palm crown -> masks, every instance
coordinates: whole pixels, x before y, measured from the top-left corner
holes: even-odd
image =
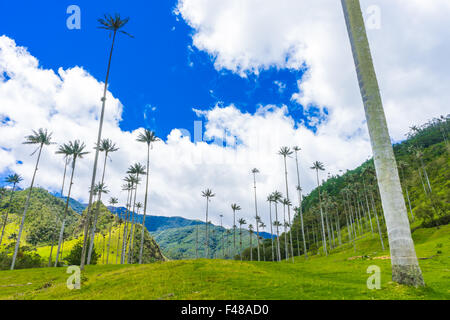
[[[314,165],[310,168],[314,170],[319,170],[324,171],[325,169],[323,163],[319,162],[320,161],[316,161],[312,164]]]
[[[20,183],[23,179],[20,175],[16,174],[11,174],[13,175],[10,175],[5,178],[5,182],[7,183],[16,185]]]
[[[288,147],[282,147],[278,153],[278,154],[283,156],[286,157],[287,157],[293,154],[293,151]]]
[[[233,211],[240,211],[241,209],[241,207],[240,206],[236,204],[232,204],[231,207]]]
[[[119,16],[121,15],[116,13],[114,16],[105,14],[103,18],[98,19],[99,24],[101,25],[97,28],[103,29],[114,32],[115,33],[119,31],[119,32],[131,37],[133,38],[135,37],[125,31],[121,30],[129,21],[128,17],[123,19]]]
[[[129,167],[127,174],[140,175],[145,175],[146,173],[146,167],[143,165],[139,163],[137,163]]]
[[[86,155],[90,153],[85,151],[86,145],[78,140],[74,140],[76,141],[70,141],[69,143],[61,145],[56,153],[58,154],[62,154],[66,156],[72,156],[73,160],[75,160],[78,158],[82,158]]]
[[[153,145],[151,144],[160,140],[156,135],[154,131],[151,131],[147,129],[144,129],[144,132],[139,133],[137,140],[139,142],[147,143],[148,147],[149,146]]]
[[[98,147],[99,151],[104,152],[107,154],[118,151],[120,149],[118,148],[117,148],[115,143],[111,142],[113,141],[109,139],[102,139],[99,146]]]
[[[215,195],[212,191],[211,189],[206,189],[206,190],[202,192],[202,196],[207,198],[211,198],[216,196]]]

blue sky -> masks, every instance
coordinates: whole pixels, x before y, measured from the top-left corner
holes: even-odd
[[[193,121],[198,120],[191,108],[208,109],[220,101],[227,105],[233,102],[240,110],[252,113],[256,110],[259,104],[287,105],[292,116],[298,119],[302,117],[302,107],[291,100],[292,94],[298,91],[297,80],[301,78],[303,71],[278,70],[274,68],[261,72],[259,76],[249,75],[246,79],[227,71],[216,71],[212,57],[192,46],[192,29],[173,13],[176,1],[95,1],[80,1],[75,2],[46,0],[24,4],[16,1],[1,2],[0,11],[9,13],[0,20],[1,32],[16,41],[18,45],[27,47],[32,55],[38,58],[42,67],[56,70],[60,67],[65,69],[80,65],[100,81],[104,80],[110,40],[106,31],[97,28],[97,19],[105,13],[118,13],[131,18],[126,30],[135,36],[135,40],[120,35],[113,58],[110,90],[124,105],[123,120],[120,125],[122,130],[133,130],[140,127],[149,127],[157,132],[159,136],[166,137],[173,128],[183,128],[193,131]],[[66,26],[66,21],[69,16],[66,12],[68,5],[77,4],[81,10],[81,30],[69,30]]]

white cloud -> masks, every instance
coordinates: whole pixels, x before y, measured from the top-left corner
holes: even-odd
[[[306,106],[313,104],[328,108],[331,112],[327,130],[334,130],[338,133],[349,136],[366,132],[364,114],[340,1],[322,0],[309,1],[287,0],[274,1],[268,0],[179,0],[176,12],[194,29],[193,44],[212,55],[217,69],[228,69],[244,76],[248,73],[258,73],[270,67],[300,69],[306,65],[308,69],[304,79],[299,84],[300,92],[292,97]],[[448,71],[450,64],[447,58],[450,51],[450,44],[447,40],[450,36],[450,2],[446,0],[425,1],[419,0],[361,0],[364,13],[372,6],[379,6],[381,15],[381,28],[368,31],[391,134],[395,140],[401,140],[410,125],[422,123],[428,119],[448,112],[447,103],[450,99],[450,76]]]
[[[310,191],[315,185],[313,172],[309,168],[314,159],[322,161],[330,172],[356,167],[371,154],[364,115],[348,40],[339,1],[257,0],[180,0],[178,8],[180,15],[194,28],[193,45],[213,55],[217,70],[228,69],[245,76],[247,72],[256,73],[272,67],[298,69],[308,67],[307,75],[299,84],[300,92],[292,97],[307,105],[326,106],[330,113],[325,122],[320,123],[316,135],[286,114],[286,107],[261,106],[255,114],[243,113],[233,106],[217,106],[208,111],[197,111],[197,115],[205,120],[205,137],[216,142],[227,140],[227,147],[202,142],[194,144],[175,128],[164,141],[157,144],[151,154],[151,194],[149,202],[151,213],[169,216],[179,215],[191,218],[203,218],[205,204],[200,191],[211,187],[217,195],[211,204],[212,220],[218,224],[220,212],[225,214],[225,221],[229,226],[232,218],[229,206],[234,201],[243,207],[241,214],[250,222],[253,215],[252,180],[248,170],[259,167],[258,189],[259,205],[263,217],[267,217],[266,195],[276,189],[284,192],[282,159],[276,154],[279,146],[302,146],[301,165],[304,190]],[[411,124],[418,123],[448,111],[450,81],[448,56],[450,45],[447,40],[450,35],[450,4],[447,0],[424,1],[418,0],[370,1],[362,0],[363,8],[375,4],[381,7],[381,30],[368,30],[391,133],[395,139],[401,139]],[[96,137],[102,84],[80,67],[55,71],[42,68],[34,57],[7,37],[0,37],[0,160],[0,172],[10,169],[23,175],[29,184],[35,160],[30,158],[31,148],[21,144],[23,137],[33,129],[44,127],[52,130],[57,143],[79,138],[92,148]],[[107,184],[114,195],[125,201],[120,191],[121,180],[128,166],[135,161],[145,163],[145,146],[135,142],[136,132],[124,132],[119,127],[123,105],[109,93],[103,135],[117,143],[120,149],[108,164]],[[58,191],[61,183],[63,163],[54,146],[45,150],[37,179],[39,185]],[[77,166],[74,196],[86,201],[93,159],[93,152]],[[291,158],[289,164],[291,199],[297,199],[293,193],[296,184],[294,162]],[[19,166],[15,160],[22,160],[24,164]],[[138,196],[142,200],[142,187]]]
[[[255,114],[244,113],[232,106],[217,106],[210,110],[196,113],[205,121],[205,140],[227,141],[227,146],[200,142],[195,144],[178,129],[174,129],[164,141],[157,143],[151,153],[150,208],[152,214],[202,219],[205,205],[200,192],[206,188],[212,188],[217,195],[211,204],[212,220],[219,223],[219,213],[225,213],[225,224],[231,225],[230,203],[237,202],[243,207],[242,216],[249,221],[254,217],[252,179],[249,170],[257,166],[262,173],[258,178],[259,204],[263,217],[267,216],[266,195],[276,189],[284,192],[282,158],[276,154],[280,146],[302,145],[304,151],[301,155],[303,185],[307,191],[314,187],[314,177],[309,167],[314,160],[322,160],[331,172],[337,173],[339,169],[353,167],[370,154],[368,140],[361,137],[346,139],[324,128],[316,135],[303,127],[297,128],[295,121],[287,114],[287,107],[261,106]],[[76,139],[86,142],[91,152],[97,134],[102,84],[81,68],[61,69],[56,73],[40,66],[37,60],[11,39],[4,36],[0,38],[0,75],[4,75],[0,83],[0,117],[3,122],[0,126],[0,173],[8,169],[24,176],[23,187],[29,184],[34,167],[35,157],[29,157],[34,148],[21,144],[22,140],[32,129],[47,128],[53,132],[54,141],[60,143]],[[145,145],[135,141],[138,132],[124,132],[119,127],[123,105],[108,92],[107,108],[103,137],[112,139],[120,147],[119,151],[111,155],[113,162],[108,162],[106,183],[111,191],[111,196],[119,196],[123,205],[126,196],[121,190],[122,180],[129,165],[137,161],[145,164],[146,158]],[[54,154],[58,146],[45,147],[37,179],[37,185],[56,191],[60,189],[64,163],[62,157]],[[74,197],[87,202],[94,152],[77,163],[73,192]],[[294,162],[292,158],[289,162],[291,197],[296,199],[293,193],[296,186]],[[143,188],[141,187],[138,198],[143,201]],[[16,160],[24,161],[22,166]]]

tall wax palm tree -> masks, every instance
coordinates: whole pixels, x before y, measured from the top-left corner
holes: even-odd
[[[104,88],[103,96],[101,100],[102,102],[97,141],[97,147],[101,144],[103,125],[105,111],[107,91],[110,73],[112,57],[117,34],[120,33],[133,37],[128,33],[122,30],[129,21],[129,18],[122,19],[119,14],[115,14],[115,16],[109,15],[105,15],[103,19],[97,19],[100,24],[99,28],[109,31],[111,36],[112,32],[112,43],[110,51]],[[93,191],[95,186],[96,180],[97,168],[100,149],[96,148],[94,164],[90,188],[91,192],[90,193],[88,206],[84,228],[84,237],[80,267],[83,271],[85,263],[85,258],[87,247],[87,242],[89,235],[89,228],[91,212],[93,201]]]
[[[222,214],[219,215],[221,221],[221,225],[222,237],[222,244],[223,258],[225,258],[225,253],[224,236],[223,223],[223,219],[224,215]]]
[[[67,155],[65,155],[64,158],[65,165],[64,168],[62,185],[60,194],[62,198],[64,195],[65,182],[66,178],[67,168],[70,162],[70,157]],[[52,254],[53,250],[54,242],[56,236],[58,221],[58,217],[56,214],[55,219],[55,228],[53,233],[52,231],[52,240],[49,258],[48,266],[51,267],[52,261]]]
[[[405,186],[406,196],[407,196],[408,204],[412,220],[414,223],[415,218],[412,210],[410,198],[409,196],[408,185],[405,179],[404,171],[408,166],[408,164],[407,163],[403,161],[399,161],[398,164],[403,182]]]
[[[130,233],[130,247],[128,257],[129,263],[132,263],[132,254],[134,238],[134,228],[135,216],[134,212],[135,212],[136,203],[137,189],[140,182],[140,176],[145,175],[146,173],[146,167],[140,164],[141,163],[137,163],[132,166],[129,169],[127,173],[130,174],[134,175],[136,178],[135,190],[133,204],[132,217],[132,221]]]
[[[258,214],[257,199],[256,186],[256,173],[257,175],[260,171],[256,168],[255,168],[251,170],[253,171],[252,172],[254,180],[254,191],[255,209],[255,214],[257,234],[257,247],[258,261],[260,261],[260,252],[259,233],[259,225],[258,221],[259,217]]]
[[[160,140],[156,136],[155,132],[145,129],[144,132],[139,134],[137,141],[142,143],[146,143],[147,147],[147,151],[146,182],[146,188],[144,202],[144,210],[143,221],[142,223],[143,227],[141,232],[141,236],[139,256],[139,264],[142,264],[143,250],[144,245],[145,225],[146,216],[147,212],[148,200],[149,178],[150,170],[150,151],[153,147],[153,144]]]
[[[264,232],[264,231],[266,227],[266,226],[262,220],[260,220],[259,225],[259,229],[260,227],[263,232]],[[266,261],[266,255],[264,241],[263,242],[263,253],[264,261]]]
[[[424,282],[414,247],[405,203],[402,193],[399,176],[380,93],[369,45],[359,0],[341,0],[351,45],[362,96],[365,108],[367,122],[374,155],[374,160],[390,244],[393,281],[403,284],[417,286],[423,286]]]
[[[0,241],[0,245],[1,245],[4,235],[6,225],[8,220],[9,214],[11,210],[12,202],[16,187],[23,179],[20,175],[16,174],[11,174],[13,175],[10,175],[5,178],[5,182],[9,184],[12,184],[12,186],[8,208],[6,211],[2,226],[1,236]]]
[[[273,235],[273,229],[272,210],[272,202],[274,202],[273,195],[274,194],[270,194],[267,198],[267,202],[269,203],[269,221],[271,236],[272,261],[275,261],[274,242]]]
[[[240,206],[236,204],[232,204],[231,206],[233,213],[233,237],[234,247],[234,251],[236,251],[236,217],[236,211],[240,211],[241,209],[241,207]]]
[[[78,140],[76,141],[61,145],[56,153],[61,154],[67,157],[70,157],[72,162],[71,169],[72,170],[71,175],[68,193],[64,210],[60,232],[59,236],[58,245],[55,262],[55,267],[57,267],[63,238],[66,220],[73,183],[74,174],[76,166],[77,160],[81,159],[89,153],[85,151],[86,145]]]
[[[131,253],[135,252],[134,251],[136,237],[136,233],[132,238],[130,249]],[[143,207],[143,204],[139,202],[137,204],[136,202],[136,207],[137,213],[136,211],[136,216],[139,216],[140,212]],[[133,258],[133,254],[131,254],[130,257],[130,263],[134,263]],[[135,222],[134,228],[134,232],[136,232],[136,224]],[[144,228],[144,224],[141,224],[142,228]]]
[[[327,248],[325,232],[324,220],[324,216],[322,207],[322,203],[320,191],[319,172],[320,171],[324,171],[325,169],[322,163],[318,161],[316,161],[311,168],[312,169],[316,171],[316,173],[318,189],[319,202],[321,218],[322,230],[322,238],[324,251],[326,255],[328,255]]]
[[[290,231],[289,232],[290,240],[291,256],[294,263],[294,254],[293,243],[292,234],[291,223],[290,208],[292,205],[291,201],[287,198],[283,200],[283,205],[287,206],[288,210],[288,218],[287,225],[285,222],[286,227],[289,228]],[[287,240],[288,239],[284,240],[287,241]],[[286,235],[287,237],[287,234]]]
[[[306,242],[305,238],[304,225],[303,217],[302,200],[302,191],[300,177],[299,169],[298,154],[301,150],[301,148],[297,146],[294,146],[293,149],[295,153],[296,164],[297,172],[297,178],[298,184],[297,186],[299,206],[298,205],[299,211],[298,211],[300,218],[301,222],[301,226],[303,242],[305,257],[306,260],[308,258],[307,253]]]
[[[99,183],[95,186],[95,190],[94,192],[97,196],[97,201],[96,210],[93,223],[92,225],[91,232],[89,248],[88,253],[87,264],[90,265],[92,252],[93,252],[94,242],[96,232],[97,228],[97,223],[100,213],[101,200],[102,194],[107,194],[110,192],[109,191],[104,183]]]
[[[250,261],[253,261],[253,251],[252,242],[253,230],[253,226],[251,223],[248,228],[249,228],[250,244]]]
[[[282,225],[278,220],[275,220],[273,223],[273,224],[276,228],[277,236],[277,261],[281,262],[281,253],[280,249],[279,234],[279,227],[283,226]]]
[[[110,154],[119,150],[113,142],[109,139],[102,139],[99,144],[95,147],[101,152],[105,153],[103,169],[102,177],[101,181],[98,185],[104,185],[105,176],[107,160],[108,160]],[[94,219],[91,230],[90,242],[89,246],[87,262],[88,266],[90,264],[92,252],[94,244],[96,226],[100,209],[101,199],[103,192],[99,192],[98,194],[97,204]]]
[[[289,202],[289,197],[288,180],[287,161],[287,157],[290,157],[294,152],[288,147],[282,147],[279,152],[278,154],[282,156],[284,160],[285,176],[286,194],[286,198]],[[294,257],[292,243],[292,233],[290,233],[291,251],[292,258],[292,262],[294,262]],[[289,219],[290,221],[290,206],[287,206]]]
[[[33,145],[38,145],[37,149],[31,154],[33,155],[38,151],[38,155],[31,183],[26,200],[18,235],[12,260],[11,270],[14,270],[16,260],[20,245],[21,237],[23,230],[24,225],[27,211],[29,206],[36,175],[38,168],[42,152],[44,146],[48,146],[52,144],[52,133],[50,133],[45,129],[39,129],[37,132],[33,130],[33,134],[25,137],[25,142],[22,144]]]
[[[206,217],[205,222],[206,222],[205,226],[206,246],[206,258],[209,258],[209,246],[208,229],[209,219],[208,221],[209,202],[211,198],[215,197],[215,194],[209,189],[207,189],[201,193],[204,198],[206,198]]]
[[[102,139],[99,144],[95,147],[101,152],[105,153],[102,176],[101,181],[98,185],[104,185],[105,181],[106,164],[110,154],[119,150],[113,142],[109,139]],[[90,243],[89,246],[87,262],[88,266],[90,264],[92,252],[94,244],[96,226],[100,209],[101,199],[103,192],[97,194],[98,196],[96,209],[94,218],[94,222],[91,229]]]
[[[242,218],[241,217],[238,221],[239,227],[240,245],[240,256],[242,262],[242,226],[247,224],[246,220]]]
[[[122,251],[121,263],[124,264],[125,262],[126,254],[128,246],[129,234],[129,225],[132,207],[133,193],[136,189],[136,185],[138,181],[135,175],[131,174],[129,174],[124,180],[130,187],[130,192],[128,202],[128,206],[127,215],[125,221]]]
[[[111,246],[112,231],[112,227],[114,223],[114,215],[113,215],[109,218],[111,218],[111,222],[109,230],[108,249],[107,255],[106,264],[109,264],[109,257]],[[109,203],[111,207],[115,207],[118,203],[119,202],[117,198],[111,197],[109,201]],[[120,233],[120,228],[119,231]]]
[[[285,256],[287,262],[289,258],[288,242],[287,237],[287,229],[286,212],[286,200],[288,199],[283,199],[279,202],[283,205],[283,221],[282,225],[284,228],[284,232],[285,236],[284,240],[285,248]]]
[[[275,205],[275,212],[276,216],[275,221],[272,225],[276,226],[277,236],[277,255],[278,261],[281,261],[281,254],[279,236],[279,228],[281,225],[281,224],[278,219],[278,203],[281,202],[282,198],[283,198],[281,193],[277,191],[276,191],[272,194],[272,198]]]

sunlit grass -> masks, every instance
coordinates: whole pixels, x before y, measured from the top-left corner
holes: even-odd
[[[196,260],[161,262],[142,266],[130,265],[110,265],[88,266],[83,275],[82,290],[69,291],[66,286],[68,275],[65,268],[36,269],[0,272],[0,299],[190,299],[330,299],[450,299],[450,263],[449,238],[450,226],[445,226],[439,229],[419,229],[413,235],[416,242],[417,255],[421,258],[432,258],[419,261],[428,287],[419,289],[402,286],[391,282],[391,271],[390,260],[372,259],[389,255],[388,251],[381,251],[377,235],[369,235],[357,241],[355,253],[352,245],[346,244],[343,249],[326,257],[320,256],[311,256],[307,261],[302,257],[297,257],[295,265],[291,262],[249,262],[214,260]],[[367,290],[366,280],[370,276],[366,272],[370,265],[380,266],[382,273],[382,290]]]

